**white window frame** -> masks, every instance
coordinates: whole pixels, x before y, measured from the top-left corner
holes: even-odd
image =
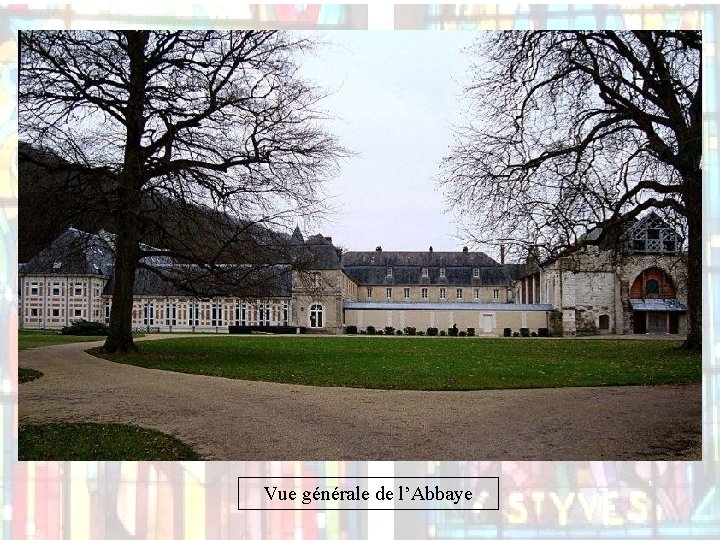
[[[372,298],[373,293],[373,289],[372,287],[368,287],[367,286],[366,291],[367,298]]]
[[[321,304],[312,304],[308,311],[309,328],[324,328],[325,317],[324,316],[324,306]],[[318,319],[318,314],[319,316],[319,322]]]
[[[174,326],[177,324],[176,315],[176,305],[173,301],[173,303],[166,303],[166,326]]]
[[[30,295],[33,296],[38,296],[39,294],[39,283],[37,282],[31,282],[30,285]]]
[[[52,317],[60,317],[60,310],[59,308],[56,308],[52,309]]]
[[[392,289],[393,288],[390,287],[386,288],[386,298],[392,298]]]
[[[439,289],[439,295],[440,299],[446,299],[446,288],[443,287]]]
[[[144,326],[154,326],[154,306],[153,302],[147,302],[144,304],[143,315]]]
[[[457,288],[456,291],[456,299],[461,300],[463,299],[463,289],[461,288]]]
[[[427,287],[423,287],[421,290],[421,298],[423,299],[427,299],[428,297],[428,289]]]
[[[406,288],[408,287],[404,288],[403,295],[405,299],[409,299],[410,297],[410,288]]]
[[[38,317],[39,315],[39,309],[37,308],[31,308],[30,311],[30,316],[33,317]]]
[[[82,317],[82,309],[75,308],[73,312],[75,314],[72,316],[77,317]]]
[[[446,270],[444,267],[440,267],[439,270],[439,277],[442,278],[446,278]]]
[[[475,299],[477,300],[480,299],[480,290],[479,288],[475,288],[473,292],[474,298]]]
[[[387,269],[387,277],[393,277],[393,268],[390,266],[388,266]]]
[[[52,297],[53,296],[60,296],[61,294],[61,284],[56,282],[52,283],[51,290]]]
[[[493,292],[493,299],[498,300],[499,300],[499,289],[494,289]]]
[[[211,306],[211,326],[216,327],[222,326],[223,316],[223,307],[222,302],[213,302]]]
[[[476,267],[474,267],[473,270],[473,277],[475,278],[479,278],[480,276],[480,268]]]
[[[428,278],[429,274],[429,271],[427,267],[422,267],[421,273],[421,277],[426,278]]]
[[[83,294],[83,289],[82,285],[75,284],[77,285],[74,286],[74,296],[82,296]]]

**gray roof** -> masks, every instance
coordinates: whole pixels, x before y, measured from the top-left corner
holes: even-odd
[[[26,274],[98,275],[107,276],[111,274],[114,266],[114,255],[111,247],[100,235],[88,233],[71,227],[43,250],[21,267],[20,272]]]
[[[375,302],[345,302],[343,306],[347,309],[364,310],[424,310],[483,311],[550,311],[554,309],[551,304],[521,304],[499,303],[449,303],[395,302],[391,303]]]
[[[631,308],[635,311],[661,311],[666,312],[670,311],[675,312],[687,312],[687,307],[676,299],[631,299],[629,300]]]
[[[370,252],[346,252],[342,258],[342,267],[347,274],[360,285],[421,285],[472,286],[511,286],[511,280],[506,269],[484,253],[476,252],[417,252],[374,251]],[[422,277],[422,268],[428,268],[428,277]],[[445,268],[445,278],[440,277],[440,268]],[[479,268],[479,277],[473,277],[475,268]],[[388,277],[388,267],[392,267],[392,276]]]

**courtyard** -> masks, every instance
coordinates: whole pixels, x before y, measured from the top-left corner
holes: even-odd
[[[20,367],[41,371],[44,376],[19,386],[19,425],[65,422],[121,423],[156,430],[181,440],[206,460],[619,460],[699,459],[701,424],[701,356],[673,357],[674,341],[513,339],[497,340],[452,338],[274,337],[199,336],[176,340],[163,335],[141,338],[140,361],[203,365],[211,375],[154,369],[110,361],[87,353],[93,341],[20,350]],[[458,348],[476,347],[475,356],[465,354],[465,364],[482,361],[486,367],[514,364],[503,376],[501,369],[492,380],[501,381],[525,366],[528,381],[533,372],[549,370],[552,364],[571,364],[597,378],[602,348],[609,368],[598,381],[588,386],[534,383],[537,388],[512,388],[513,380],[505,388],[461,391],[480,371],[458,368]],[[342,374],[320,386],[301,379],[319,371],[329,372],[356,356],[355,368],[366,357],[367,369],[376,374],[374,381],[390,381],[385,386],[357,378],[367,389],[339,383]],[[402,374],[413,363],[435,369],[440,361],[450,365],[458,375],[452,390],[397,390],[398,381],[431,380],[436,387],[451,384],[445,371],[436,377]],[[261,350],[252,355],[256,377],[229,378],[219,372],[218,363],[240,364],[255,346]],[[275,379],[294,376],[306,384],[267,381],[269,373],[280,374],[279,364],[261,360],[266,352],[292,366]],[[621,379],[635,364],[654,378],[649,381]],[[542,353],[544,347],[572,347],[575,357],[560,358],[559,348]],[[513,357],[505,347],[522,347],[529,352],[525,359]],[[236,356],[227,358],[229,344],[235,344]],[[185,350],[185,360],[177,361],[178,349]],[[342,348],[331,353],[318,353],[326,348]],[[564,365],[561,379],[571,379]],[[257,366],[269,364],[263,375]],[[347,365],[336,372],[353,372]],[[396,363],[398,370],[381,369]],[[474,387],[492,387],[486,382]]]

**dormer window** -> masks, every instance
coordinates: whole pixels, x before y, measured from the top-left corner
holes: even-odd
[[[62,264],[62,262],[54,262],[53,265],[53,270],[57,270],[61,268]]]
[[[480,268],[475,267],[477,268],[473,268],[473,278],[479,278],[480,276]]]
[[[387,277],[392,277],[393,275],[393,268],[391,267],[387,267],[387,274],[386,272]]]
[[[421,277],[426,278],[428,278],[428,269],[427,267],[423,267],[421,271]]]
[[[445,268],[441,267],[439,270],[439,277],[441,278],[445,278],[446,276]]]

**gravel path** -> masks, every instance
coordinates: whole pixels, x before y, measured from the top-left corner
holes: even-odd
[[[20,351],[19,365],[43,371],[44,377],[19,386],[19,420],[21,424],[63,421],[89,421],[127,423],[163,431],[191,445],[204,459],[236,461],[269,460],[625,460],[698,459],[701,428],[701,385],[585,388],[449,392],[396,391],[313,387],[237,380],[153,370],[110,362],[82,352],[93,344],[79,343]]]

